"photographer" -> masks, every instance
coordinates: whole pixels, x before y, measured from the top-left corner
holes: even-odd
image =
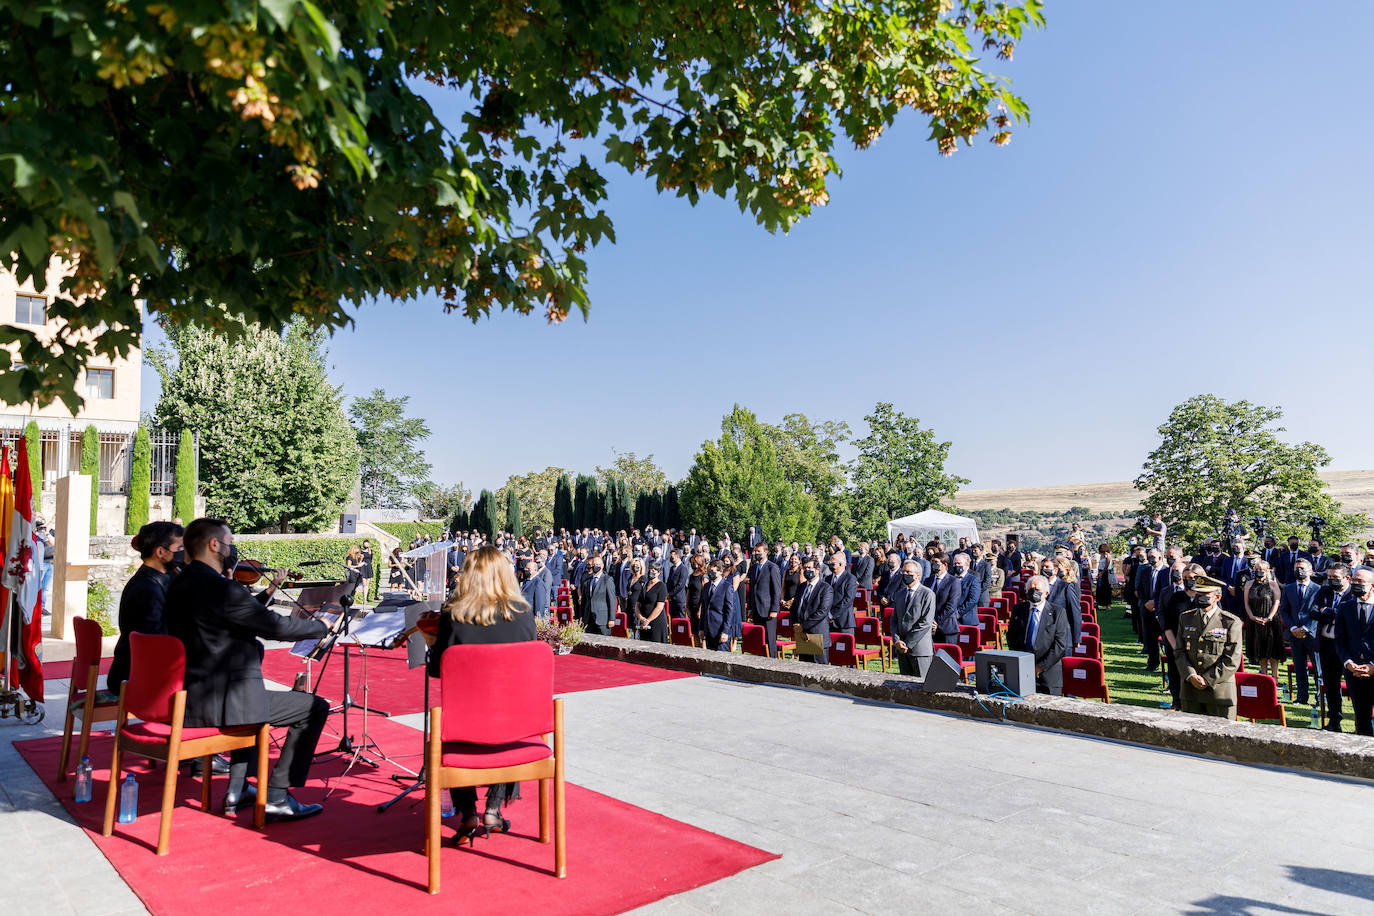
[[[48,528],[45,519],[40,516],[35,516],[34,535],[41,545],[42,551],[40,559],[41,571],[41,580],[42,612],[45,617],[51,614],[51,598],[55,553],[55,531]]]
[[[1142,525],[1147,535],[1151,536],[1152,540],[1151,546],[1155,549],[1164,551],[1167,532],[1167,527],[1162,520],[1162,514],[1156,510],[1148,521],[1142,520]]]
[[[1226,513],[1221,532],[1221,540],[1225,545],[1240,540],[1243,549],[1245,539],[1249,536],[1249,532],[1240,520],[1239,511],[1235,508],[1229,508]]]

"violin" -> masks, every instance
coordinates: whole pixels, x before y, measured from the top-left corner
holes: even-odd
[[[259,561],[244,558],[239,560],[233,571],[232,577],[235,581],[247,585],[252,585],[265,578],[270,580],[275,571]],[[303,578],[303,574],[293,570],[286,570],[286,578],[292,580],[299,580]]]
[[[405,644],[409,636],[419,633],[424,637],[427,644],[432,646],[436,638],[441,611],[426,611],[419,616],[415,625],[398,634],[386,648],[395,649]]]

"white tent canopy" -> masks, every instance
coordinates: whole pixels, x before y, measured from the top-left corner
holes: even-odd
[[[887,522],[888,540],[894,540],[898,534],[904,534],[908,539],[915,538],[922,546],[937,535],[947,548],[957,545],[959,537],[967,537],[970,544],[978,541],[976,522],[970,518],[959,516],[936,509],[932,509]]]

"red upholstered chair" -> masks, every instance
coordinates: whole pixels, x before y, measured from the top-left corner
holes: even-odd
[[[1090,636],[1100,641],[1100,629],[1098,623],[1084,622],[1081,626],[1081,632],[1083,636]]]
[[[1079,643],[1071,648],[1072,654],[1079,657],[1094,658],[1100,661],[1102,658],[1100,640],[1095,637],[1084,634],[1081,634]]]
[[[545,642],[533,641],[519,643],[453,646],[446,651],[441,660],[440,705],[429,709],[429,735],[426,747],[426,810],[425,827],[429,892],[436,895],[440,888],[440,859],[441,791],[451,788],[539,780],[540,843],[554,842],[554,876],[566,876],[566,845],[562,699],[553,697],[553,652]],[[550,788],[553,802],[552,825],[550,819]]]
[[[572,619],[572,611],[570,607],[562,607],[556,609],[556,619],[560,626],[569,624]]]
[[[1004,592],[1004,596],[991,599],[990,603],[995,610],[999,622],[1005,622],[1010,620],[1012,603],[1006,598]]]
[[[960,625],[957,640],[964,658],[971,659],[981,647],[981,632],[980,627],[971,625]]]
[[[869,598],[869,592],[867,589],[857,588],[853,604],[853,608],[857,611],[867,611],[870,605]]]
[[[268,723],[231,727],[184,727],[186,693],[184,689],[185,653],[182,641],[172,636],[132,633],[130,639],[131,661],[129,679],[121,686],[116,733],[107,792],[103,836],[112,836],[121,774],[121,754],[126,752],[166,762],[157,850],[158,856],[168,853],[177,778],[181,761],[200,758],[202,762],[201,810],[209,810],[213,755],[256,746],[260,787],[255,798],[254,823],[259,829],[265,824],[267,793],[265,786],[270,738]],[[141,720],[130,724],[131,717]]]
[[[888,607],[882,609],[881,625],[884,636],[888,637],[892,637],[892,620],[894,612],[894,608]]]
[[[762,625],[745,622],[742,626],[742,653],[760,656],[769,657],[766,629]]]
[[[690,619],[685,617],[670,618],[670,644],[691,647],[693,643]]]
[[[1258,673],[1238,672],[1235,676],[1237,692],[1237,717],[1255,720],[1277,720],[1280,725],[1286,725],[1285,711],[1279,700],[1277,683],[1273,677]]]
[[[961,670],[961,679],[966,682],[969,674],[974,671],[975,667],[971,654],[966,658],[963,650],[960,645],[951,643],[938,643],[933,643],[932,650],[933,654],[943,650],[958,664]]]
[[[1101,699],[1105,703],[1109,703],[1108,687],[1105,678],[1102,662],[1098,659],[1074,656],[1066,656],[1062,661],[1063,695],[1092,699]]]
[[[614,619],[614,623],[611,630],[611,635],[622,638],[628,638],[629,634],[626,616],[623,612],[617,612]]]
[[[794,652],[796,644],[795,640],[784,637],[793,634],[793,628],[789,611],[784,609],[779,612],[776,628],[777,636],[776,642],[778,657],[782,658],[784,652]]]
[[[878,618],[870,615],[858,615],[856,619],[855,642],[857,647],[870,648],[876,648],[880,655],[880,662],[884,671],[888,668],[890,661],[892,640],[890,636],[884,635]]]
[[[97,689],[99,663],[102,649],[102,632],[99,624],[79,616],[73,618],[76,649],[68,691],[64,729],[59,761],[58,782],[65,781],[69,764],[72,734],[75,717],[80,716],[81,724],[77,762],[87,755],[92,722],[113,721],[118,714],[119,696]]]
[[[1001,647],[1001,636],[995,612],[979,614],[980,646],[987,647]],[[985,609],[990,611],[993,609]]]
[[[828,652],[828,660],[830,665],[845,667],[866,668],[867,659],[881,654],[881,649],[861,649],[856,647],[854,637],[846,633],[831,632],[830,637],[830,646]]]

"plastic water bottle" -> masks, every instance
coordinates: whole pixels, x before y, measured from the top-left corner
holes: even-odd
[[[1281,698],[1283,703],[1288,703],[1290,699],[1288,686],[1286,682],[1284,682],[1280,685],[1281,691]]]
[[[1315,704],[1311,708],[1311,728],[1315,729],[1320,727],[1319,707]]]
[[[127,824],[135,821],[137,813],[137,804],[138,786],[134,776],[131,772],[126,777],[120,789],[120,802],[118,819],[119,823]]]
[[[449,792],[441,789],[441,800],[440,809],[441,817],[445,818],[452,817],[455,813],[455,809]]]
[[[92,787],[92,766],[88,755],[83,757],[76,770],[75,785],[75,802],[83,803],[91,801]]]

